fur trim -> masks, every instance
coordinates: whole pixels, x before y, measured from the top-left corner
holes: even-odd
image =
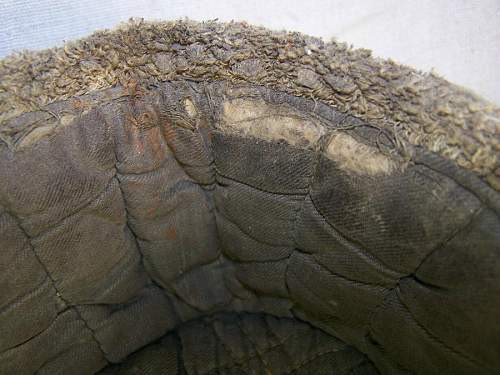
[[[183,21],[152,23],[131,21],[111,31],[99,31],[87,38],[69,43],[62,47],[43,51],[14,54],[0,61],[0,139],[7,139],[6,123],[23,113],[43,109],[47,104],[117,85],[127,87],[183,78],[205,81],[220,80],[258,84],[299,96],[321,101],[392,133],[405,144],[422,146],[451,160],[461,167],[473,171],[487,181],[495,190],[500,190],[500,169],[498,157],[500,149],[500,109],[462,88],[452,84],[432,73],[425,74],[387,60],[373,58],[369,50],[353,49],[342,43],[333,42],[325,43],[321,40],[296,33],[275,32],[241,23],[228,23]]]

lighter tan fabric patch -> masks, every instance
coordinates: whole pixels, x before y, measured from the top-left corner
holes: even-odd
[[[315,123],[308,119],[301,117],[292,110],[288,108],[269,105],[264,102],[259,100],[237,99],[228,101],[223,104],[223,123],[219,126],[223,130],[251,136],[262,139],[272,141],[285,141],[292,145],[302,147],[312,147],[317,143],[321,136],[326,133],[326,129],[321,125]]]
[[[331,159],[338,163],[340,168],[349,171],[362,175],[368,175],[391,174],[396,168],[396,163],[387,156],[383,154],[378,150],[374,148],[359,142],[349,135],[344,133],[338,133],[333,136],[326,149],[326,155]]]

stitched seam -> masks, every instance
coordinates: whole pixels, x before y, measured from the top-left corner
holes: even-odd
[[[297,225],[299,216],[303,211],[305,207],[305,203],[307,199],[311,197],[312,183],[316,176],[318,169],[320,161],[320,150],[316,151],[318,152],[313,152],[313,154],[315,159],[311,167],[310,176],[308,177],[306,194],[304,194],[304,197],[300,206],[297,210],[294,217],[293,226],[293,232],[292,236],[293,238],[294,246],[297,247]],[[318,141],[321,149],[322,148],[321,144],[322,140],[321,139]]]
[[[250,335],[243,329],[240,323],[241,319],[239,315],[235,315],[238,321],[236,323],[241,331],[245,334],[245,336],[253,347],[255,351],[255,354],[243,359],[243,362],[236,363],[230,366],[214,367],[205,372],[199,375],[206,375],[210,373],[215,370],[230,370],[240,366],[246,363],[248,363],[253,359],[258,358],[267,370],[269,371],[267,364],[263,360],[261,356],[272,351],[274,349],[280,346],[285,344],[293,335],[289,336],[277,343],[268,347],[262,354],[257,349],[256,344],[250,339]]]
[[[409,308],[401,298],[399,294],[399,288],[395,290],[396,296],[401,303],[401,304],[405,309],[419,328],[432,340],[452,354],[464,359],[473,364],[480,367],[486,367],[484,364],[473,358],[472,358],[458,350],[451,347],[445,343],[438,337],[431,332],[416,319],[412,312]]]
[[[45,287],[47,283],[51,284],[51,281],[46,274],[44,279],[34,287],[25,293],[7,302],[0,310],[0,315],[6,314],[16,308],[16,305],[21,304],[25,302],[31,298],[39,293],[41,289]]]
[[[105,351],[101,342],[97,339],[96,332],[90,327],[88,323],[83,317],[78,309],[76,305],[71,305],[68,300],[64,298],[59,290],[56,285],[55,279],[53,278],[44,262],[40,258],[35,249],[32,242],[32,239],[25,230],[16,216],[9,212],[5,211],[12,217],[26,238],[28,239],[30,248],[36,259],[46,274],[50,281],[56,293],[56,296],[68,307],[72,308],[75,312],[84,325],[90,332],[93,339],[102,353],[105,360],[110,363],[106,355],[106,351]]]
[[[73,212],[62,218],[58,221],[35,236],[31,239],[36,239],[50,233],[53,230],[57,227],[64,224],[64,223],[80,213],[86,209],[95,202],[108,192],[109,188],[111,187],[114,176],[110,176],[112,177],[107,181],[105,186],[103,190],[98,193],[98,194],[80,207],[79,207]]]
[[[337,277],[343,280],[354,284],[358,287],[363,287],[373,289],[389,289],[379,284],[374,284],[361,281],[352,279],[349,278],[332,271],[326,266],[318,260],[312,256],[307,254],[302,255],[307,257],[309,258],[316,264],[326,272],[335,277]]]
[[[298,220],[300,213],[304,211],[306,199],[311,197],[312,183],[318,170],[320,159],[320,151],[313,153],[315,159],[313,164],[311,167],[310,175],[308,179],[307,186],[307,192],[304,196],[301,206],[297,210],[294,217],[292,239],[293,237],[294,248],[290,253],[286,260],[286,266],[284,274],[284,282],[286,290],[288,294],[288,298],[292,304],[289,310],[293,310],[295,303],[291,298],[292,294],[289,286],[288,277],[290,270],[290,260],[291,258],[297,250],[297,226]],[[322,140],[320,139],[318,143],[321,149],[323,146],[321,144]]]
[[[289,271],[294,274],[297,281],[318,300],[322,303],[322,305],[328,309],[331,313],[332,307],[327,303],[326,303],[324,298],[316,293],[316,292],[303,282],[303,281],[297,274],[292,271]],[[338,319],[338,316],[336,316],[332,314],[332,315],[328,316],[334,319]],[[319,321],[322,322],[322,320]]]
[[[272,244],[258,239],[252,235],[251,235],[242,229],[239,225],[226,215],[221,212],[222,211],[217,210],[218,215],[219,215],[225,220],[236,226],[239,231],[246,236],[255,241],[271,247],[278,247],[285,248],[283,247],[288,247],[290,246]]]
[[[391,269],[389,266],[373,255],[364,251],[362,246],[357,246],[355,242],[349,239],[329,222],[321,211],[317,208],[315,201],[311,198],[312,205],[313,205],[316,211],[322,217],[325,222],[345,243],[350,245],[350,250],[356,251],[359,255],[372,261],[372,262],[376,262],[378,266],[386,272],[393,275],[397,275],[397,277],[401,277],[401,272]]]
[[[217,175],[221,177],[224,180],[218,180],[217,183],[219,185],[225,185],[225,180],[238,184],[240,184],[248,188],[257,190],[264,193],[282,196],[289,197],[287,196],[298,197],[302,197],[307,198],[308,194],[308,190],[309,186],[305,188],[298,189],[294,192],[279,192],[268,189],[262,187],[258,187],[254,185],[247,183],[236,178],[231,177],[216,170]]]
[[[113,177],[117,181],[119,190],[121,196],[126,217],[125,227],[129,230],[132,235],[135,246],[139,254],[143,270],[148,277],[152,283],[158,286],[162,291],[164,290],[161,286],[157,285],[153,278],[149,273],[145,265],[144,260],[144,255],[140,247],[137,236],[130,224],[130,220],[129,219],[131,216],[128,210],[126,196],[121,185],[120,174],[119,170],[118,165],[119,160],[116,148],[116,144],[115,141],[112,148],[115,157],[115,161],[114,166],[115,173]],[[107,120],[105,125],[110,126]],[[162,132],[159,133],[162,134]],[[126,174],[123,175],[126,176]]]
[[[147,268],[145,267],[144,260],[144,255],[140,247],[136,233],[133,230],[130,225],[129,219],[130,215],[128,211],[127,206],[125,195],[121,186],[121,183],[117,174],[113,177],[117,179],[118,184],[120,193],[124,207],[126,218],[125,228],[129,230],[132,235],[135,246],[140,256],[141,262],[143,266],[144,272],[149,276],[150,280],[154,280],[148,272]],[[119,171],[116,168],[117,172]]]
[[[177,350],[177,369],[178,375],[181,374],[187,374],[187,370],[184,361],[184,350],[182,340],[180,335],[177,329],[174,329],[172,332],[178,345]]]
[[[291,370],[283,374],[284,375],[289,375],[294,373],[319,358],[325,355],[345,350],[345,348],[340,349],[336,348],[334,349],[329,349],[322,351],[319,352],[314,355],[306,360],[302,362],[297,366]]]
[[[429,257],[431,255],[436,251],[440,249],[445,245],[450,242],[460,233],[468,227],[476,216],[481,210],[481,207],[475,211],[471,216],[467,223],[462,227],[453,232],[452,233],[449,238],[444,241],[438,245],[427,254],[421,262],[411,274],[403,277],[398,280],[396,285],[388,290],[388,292],[379,305],[375,307],[372,316],[376,315],[379,309],[384,303],[387,297],[397,288],[399,288],[399,285],[402,279],[409,276],[414,275],[422,265]],[[370,328],[372,324],[370,322],[369,326]]]
[[[272,372],[268,363],[264,360],[263,355],[270,351],[269,350],[269,349],[264,352],[265,353],[260,353],[256,343],[252,340],[251,335],[244,329],[242,323],[241,318],[238,314],[236,317],[237,318],[236,323],[240,329],[245,335],[246,336],[253,347],[256,353],[256,359],[257,357],[264,367],[267,373],[271,374]]]
[[[453,232],[450,237],[438,245],[427,254],[411,275],[415,275],[418,270],[429,256],[442,247],[453,240],[457,235],[467,228],[482,209],[480,206],[471,216],[467,223],[462,227]],[[373,335],[372,326],[373,326],[373,322],[388,298],[395,291],[397,296],[397,290],[399,290],[401,280],[407,276],[399,279],[396,285],[388,290],[386,295],[382,299],[382,300],[373,310],[368,320],[367,329],[367,333],[365,336],[369,335]],[[412,317],[413,316],[408,308],[404,304],[398,296],[398,298],[404,306],[409,312]],[[427,332],[425,328],[421,326],[424,332]],[[419,324],[414,318],[413,320],[419,325]],[[391,360],[391,363],[395,363],[395,362]],[[475,364],[477,362],[470,361]],[[465,360],[468,358],[464,356]]]
[[[220,343],[223,348],[225,351],[229,356],[233,362],[234,364],[238,364],[238,360],[234,355],[233,351],[225,344],[223,338],[220,336],[215,327],[214,322],[210,322],[209,324],[212,330],[214,335]],[[240,370],[245,374],[249,373],[241,367],[240,366]]]
[[[268,321],[267,316],[263,316],[262,320],[263,320],[265,325],[267,329],[276,340],[278,342],[282,342],[282,343],[279,347],[280,350],[284,355],[287,359],[288,363],[293,363],[293,359],[289,353],[286,349],[284,344],[288,338],[289,336],[284,338],[284,339],[279,337],[275,332],[271,326]]]
[[[439,244],[426,255],[420,262],[413,273],[416,274],[420,268],[425,262],[429,258],[437,251],[441,249],[453,240],[457,236],[471,225],[473,221],[480,213],[484,209],[481,205],[471,214],[465,225],[456,229],[447,239]]]

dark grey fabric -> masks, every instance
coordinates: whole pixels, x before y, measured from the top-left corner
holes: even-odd
[[[313,373],[317,374],[350,373],[488,374],[500,372],[500,247],[499,194],[461,170],[439,162],[440,157],[418,150],[414,161],[401,161],[393,144],[372,127],[324,105],[257,87],[171,82],[131,96],[116,95],[117,88],[87,98],[98,103],[83,113],[71,100],[52,105],[56,114],[71,114],[75,119],[26,148],[15,150],[0,146],[0,374],[92,374],[111,364],[105,373],[239,373]],[[328,155],[328,141],[339,133],[368,149],[367,158],[380,152],[400,167],[374,173],[352,170]],[[251,126],[242,131],[243,120],[226,125],[227,104],[242,99],[269,108],[269,119],[252,118],[252,105],[236,116],[249,116]],[[286,121],[297,119],[311,128],[285,131]],[[311,142],[312,124],[321,124],[322,133]],[[260,122],[267,124],[261,137],[256,133]]]
[[[302,322],[285,318],[279,319],[268,315],[230,314],[217,314],[217,315],[187,323],[177,328],[176,331],[132,355],[125,363],[109,367],[101,372],[102,375],[121,374],[139,374],[144,375],[188,373],[193,374],[322,374],[379,374],[372,364],[358,351],[335,338]]]

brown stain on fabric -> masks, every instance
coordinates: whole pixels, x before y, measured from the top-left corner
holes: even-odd
[[[168,227],[165,233],[166,238],[169,240],[173,240],[177,239],[177,231],[175,227]]]
[[[128,144],[133,148],[135,153],[142,155],[147,153],[153,162],[160,163],[166,156],[167,149],[161,144],[161,139],[162,135],[155,116],[147,112],[144,112],[138,116],[134,116],[130,114],[125,114],[125,122]]]

